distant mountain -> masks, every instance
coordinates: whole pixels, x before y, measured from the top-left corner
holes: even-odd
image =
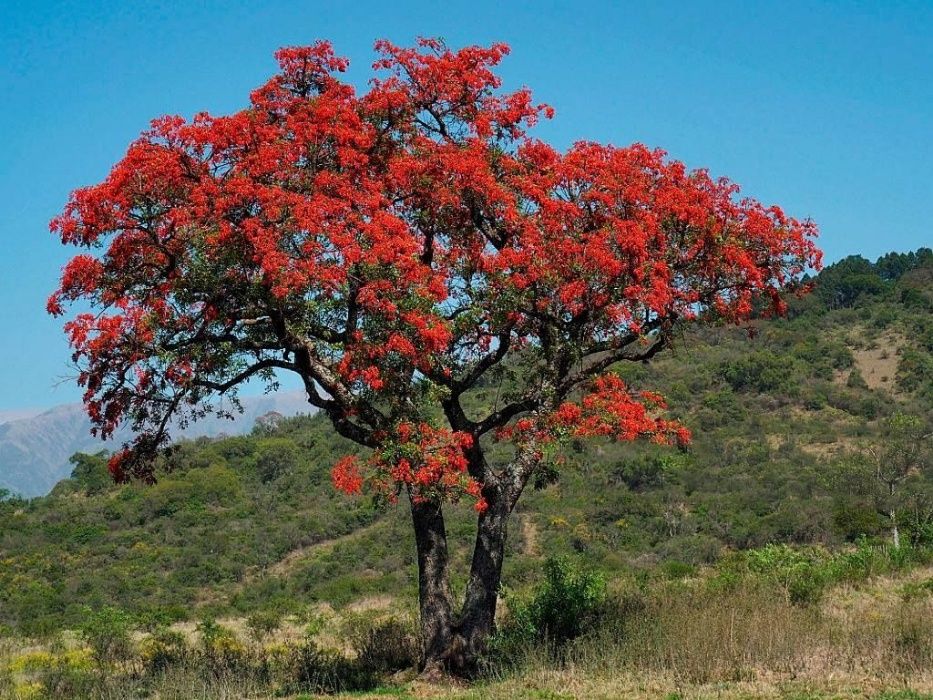
[[[56,483],[70,474],[71,468],[69,458],[76,452],[94,453],[104,449],[114,450],[131,437],[129,430],[122,430],[112,439],[105,442],[90,436],[90,423],[81,404],[69,404],[56,407],[40,413],[33,411],[0,411],[0,488],[28,497],[43,495],[49,492]],[[258,418],[272,412],[287,416],[314,412],[302,391],[294,391],[242,398],[243,412],[231,420],[210,416],[189,425],[185,430],[176,431],[172,434],[177,438],[242,434],[250,431]]]
[[[0,410],[0,425],[14,420],[18,420],[35,416],[42,412],[42,409],[14,409],[10,410]]]

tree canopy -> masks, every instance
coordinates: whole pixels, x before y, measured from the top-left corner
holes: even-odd
[[[481,522],[496,526],[478,571],[500,567],[505,518],[540,463],[547,443],[566,437],[602,436],[685,443],[687,428],[663,417],[661,396],[632,392],[609,368],[623,360],[644,361],[671,344],[678,323],[704,316],[737,322],[747,318],[760,297],[782,312],[781,288],[809,267],[819,267],[815,225],[740,195],[735,183],[670,159],[660,150],[579,142],[563,152],[531,136],[530,128],[554,112],[524,89],[505,93],[494,70],[509,49],[501,44],[452,50],[438,40],[422,39],[411,49],[377,41],[376,75],[362,95],[338,76],[349,64],[325,42],[277,51],[280,72],[251,94],[249,107],[229,116],[164,117],[154,121],[102,183],[75,191],[51,229],[66,243],[88,248],[69,263],[47,309],[61,315],[69,302],[89,303],[93,311],[79,313],[66,323],[91,419],[104,437],[128,419],[139,433],[133,445],[110,460],[116,478],[153,478],[150,455],[167,441],[169,421],[195,419],[251,377],[275,385],[277,372],[292,371],[302,378],[310,403],[325,412],[342,435],[374,450],[364,462],[348,456],[334,467],[334,483],[350,493],[367,487],[391,499],[406,491],[415,505],[468,495],[474,498]],[[462,400],[467,391],[504,362],[524,369],[493,409],[473,416]],[[490,466],[481,443],[486,436],[512,439],[515,456],[506,466]],[[416,518],[416,529],[444,529]]]

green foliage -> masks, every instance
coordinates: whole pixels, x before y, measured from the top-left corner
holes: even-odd
[[[285,438],[268,438],[257,442],[255,452],[255,461],[257,473],[261,482],[265,484],[273,481],[286,475],[294,473],[301,461],[300,454],[298,447],[293,441]]]
[[[17,692],[11,694],[13,698],[28,697],[56,700],[60,698],[79,698],[92,697],[92,693],[100,687],[100,674],[96,673],[91,656],[85,649],[68,649],[60,640],[56,640],[47,651],[32,651],[15,658],[8,671],[12,675],[26,680],[15,685],[9,677],[8,682]]]
[[[278,629],[281,624],[282,616],[281,611],[275,610],[260,610],[251,614],[247,619],[246,623],[252,637],[256,642],[261,644],[266,638]]]
[[[933,554],[930,549],[905,546],[898,548],[873,544],[866,539],[861,539],[855,548],[833,552],[820,547],[795,548],[785,545],[771,545],[744,553],[740,560],[751,574],[782,589],[791,603],[805,605],[818,602],[828,587],[843,582],[861,582],[875,576],[905,569],[928,562]]]
[[[666,454],[642,454],[630,459],[624,460],[612,469],[611,475],[631,490],[638,492],[661,487],[667,478],[674,474],[683,464],[683,460],[676,455]]]
[[[565,555],[581,551],[611,577],[655,572],[677,581],[735,551],[775,544],[840,548],[865,537],[876,543],[888,535],[887,515],[879,515],[877,495],[856,468],[863,447],[883,445],[885,423],[898,411],[933,422],[933,381],[926,381],[933,354],[933,325],[928,308],[915,298],[929,299],[929,255],[919,253],[873,264],[884,290],[856,296],[851,305],[829,309],[818,294],[791,300],[791,318],[755,321],[756,337],[734,327],[687,329],[674,351],[619,370],[634,390],[655,389],[667,397],[671,412],[695,434],[688,451],[679,453],[649,445],[582,441],[557,454],[526,491],[510,529],[504,581],[517,590],[541,581],[541,552]],[[388,595],[407,602],[416,597],[417,579],[410,520],[405,510],[345,497],[331,489],[329,470],[338,457],[359,449],[336,435],[323,416],[268,420],[247,436],[182,442],[161,464],[155,486],[110,484],[102,455],[75,457],[73,475],[48,497],[29,500],[0,497],[0,624],[18,634],[48,637],[63,629],[79,629],[87,608],[124,610],[143,627],[156,629],[183,619],[299,613],[318,600],[340,607],[366,595]],[[898,489],[898,516],[903,540],[917,550],[933,543],[933,474],[916,468]],[[462,572],[475,536],[475,513],[465,503],[445,510],[454,566]],[[503,398],[520,367],[502,367],[466,398],[473,416]],[[858,357],[893,337],[889,352],[899,367],[884,387]],[[509,457],[509,445],[492,444],[492,462]],[[832,272],[816,280],[832,283]]]
[[[900,357],[896,377],[898,385],[905,391],[923,390],[925,395],[930,395],[933,384],[933,356],[928,352],[915,348],[905,348]]]
[[[181,633],[165,628],[160,628],[155,630],[140,643],[140,654],[145,672],[150,675],[156,675],[164,672],[173,667],[182,663],[188,656],[189,650],[184,637]]]
[[[794,357],[767,351],[759,351],[726,364],[719,371],[724,380],[736,391],[754,391],[760,393],[779,391],[788,394],[794,394],[798,390],[795,380],[798,376],[796,361]]]
[[[848,257],[826,268],[820,275],[816,290],[817,296],[830,308],[839,308],[850,307],[864,297],[880,295],[885,289],[885,284],[874,265],[864,258],[856,255]]]
[[[377,679],[370,670],[351,660],[335,651],[321,649],[313,640],[309,639],[291,652],[289,660],[289,680],[284,689],[288,692],[337,693],[372,689],[377,683]]]
[[[823,569],[819,566],[820,560],[816,550],[801,550],[792,548],[786,545],[769,545],[759,550],[748,551],[748,566],[751,571],[774,581],[783,589],[791,602],[803,604],[818,602],[826,583]]]
[[[418,636],[412,626],[393,618],[381,622],[369,628],[361,635],[352,640],[358,663],[362,669],[376,675],[388,675],[398,671],[415,667],[419,661],[420,651]]]
[[[73,469],[70,478],[75,481],[78,487],[87,494],[98,494],[108,489],[113,483],[107,467],[107,455],[104,451],[94,455],[78,454],[73,455],[70,459]]]
[[[207,667],[216,676],[221,676],[227,673],[235,672],[246,664],[246,650],[232,631],[219,624],[214,619],[207,617],[198,624],[197,629],[200,636],[200,651]]]
[[[516,597],[508,598],[509,616],[500,634],[502,639],[497,643],[508,645],[518,642],[533,641],[546,642],[558,649],[582,634],[602,612],[606,604],[606,587],[604,577],[599,573],[583,568],[568,557],[551,557],[544,562],[544,578],[528,598]]]
[[[80,632],[85,642],[91,649],[95,659],[101,667],[112,663],[123,662],[129,659],[133,652],[133,647],[130,635],[133,625],[131,617],[121,610],[109,607],[96,610],[86,608],[84,617],[79,627]]]

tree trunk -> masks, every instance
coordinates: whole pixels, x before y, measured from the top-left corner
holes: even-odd
[[[422,641],[422,672],[436,673],[442,670],[446,653],[450,646],[453,632],[453,619],[451,597],[449,585],[449,560],[445,525],[440,504],[435,502],[416,502],[412,499],[411,508],[418,556],[420,617]]]
[[[894,549],[899,549],[900,545],[900,539],[898,526],[896,516],[896,511],[892,508],[889,513],[890,518],[892,527],[892,533],[893,545]]]
[[[507,498],[499,486],[491,486],[483,491],[489,507],[478,518],[477,533],[463,608],[454,638],[446,660],[448,668],[457,675],[468,676],[475,673],[477,663],[493,631],[507,534],[507,525],[514,500]]]

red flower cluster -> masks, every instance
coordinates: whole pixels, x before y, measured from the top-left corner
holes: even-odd
[[[468,460],[464,452],[474,444],[471,435],[433,427],[426,423],[415,424],[404,422],[398,425],[393,435],[383,437],[382,448],[364,461],[352,456],[344,457],[335,464],[332,471],[332,480],[336,488],[348,494],[359,494],[367,481],[372,492],[381,494],[393,502],[402,488],[410,489],[415,501],[434,499],[456,500],[465,493],[474,498],[477,510],[482,511],[487,506],[482,498],[480,485],[468,472]]]
[[[650,409],[662,409],[666,407],[663,397],[653,392],[642,392],[637,397],[631,393],[621,378],[615,374],[609,373],[596,377],[578,402],[565,401],[552,411],[522,418],[496,432],[499,440],[513,440],[525,444],[532,443],[541,446],[567,438],[606,437],[621,441],[631,441],[641,438],[648,438],[659,444],[671,444],[684,447],[691,441],[690,431],[678,422],[652,416]]]

